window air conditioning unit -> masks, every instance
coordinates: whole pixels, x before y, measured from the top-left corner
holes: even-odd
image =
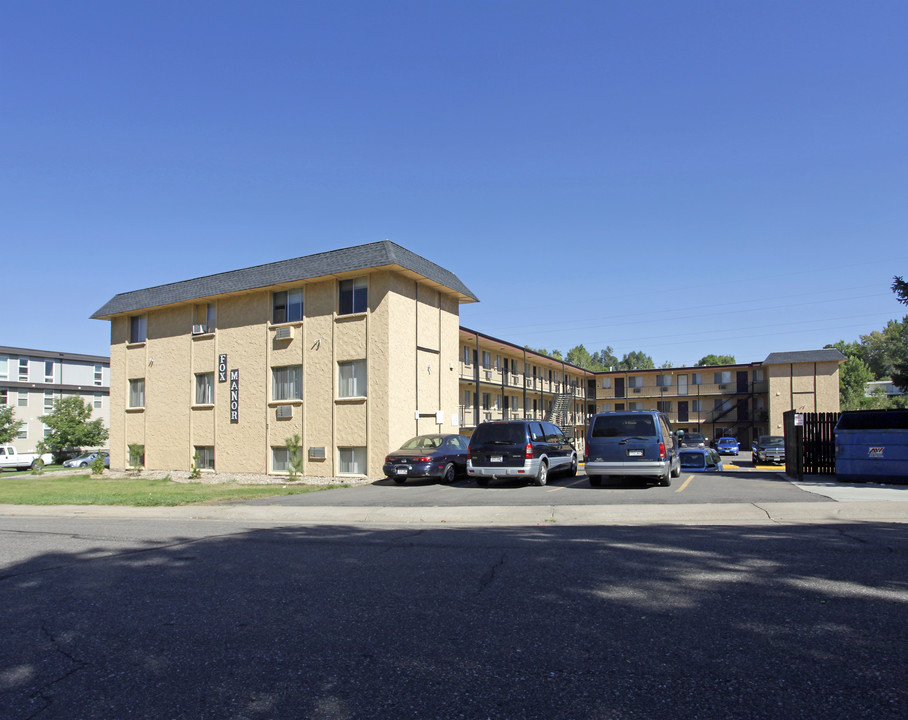
[[[277,418],[293,418],[293,405],[282,405],[277,407],[276,414]]]
[[[492,372],[487,370],[486,372],[485,370],[485,379],[487,380],[491,380],[492,376]]]
[[[207,332],[207,326],[200,324],[194,324],[192,328],[192,334],[195,335],[203,334]]]
[[[640,388],[633,388],[633,392],[636,393],[641,393],[642,389]]]
[[[718,389],[722,390],[726,389],[727,386],[723,384],[719,384],[721,385],[718,385]]]
[[[275,336],[275,340],[288,340],[293,338],[293,328],[288,326],[289,327],[280,327],[276,329]]]

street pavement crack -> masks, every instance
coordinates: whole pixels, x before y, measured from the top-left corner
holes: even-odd
[[[503,566],[505,559],[503,554],[480,578],[479,585],[479,591],[482,592],[494,581],[497,569]]]

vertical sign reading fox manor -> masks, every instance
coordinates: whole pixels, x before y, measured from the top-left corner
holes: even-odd
[[[230,423],[238,423],[239,419],[238,407],[239,391],[239,369],[230,369]]]

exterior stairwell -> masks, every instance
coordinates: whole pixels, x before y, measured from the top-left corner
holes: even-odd
[[[573,399],[572,393],[559,393],[553,401],[551,410],[547,415],[545,419],[563,429],[568,426],[568,411],[570,410]]]

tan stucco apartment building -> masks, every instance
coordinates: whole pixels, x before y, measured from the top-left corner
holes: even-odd
[[[478,422],[511,417],[550,417],[580,440],[588,415],[606,409],[663,407],[678,427],[781,434],[781,412],[794,408],[823,411],[838,410],[838,364],[845,359],[836,351],[772,354],[761,364],[596,374],[459,326],[459,306],[478,299],[454,274],[390,241],[373,243],[116,295],[92,317],[111,321],[110,447],[112,468],[128,467],[130,445],[144,449],[143,466],[153,470],[187,470],[194,466],[226,473],[287,473],[287,438],[300,437],[304,475],[319,477],[352,476],[380,477],[385,454],[413,435],[431,432],[471,433]]]

